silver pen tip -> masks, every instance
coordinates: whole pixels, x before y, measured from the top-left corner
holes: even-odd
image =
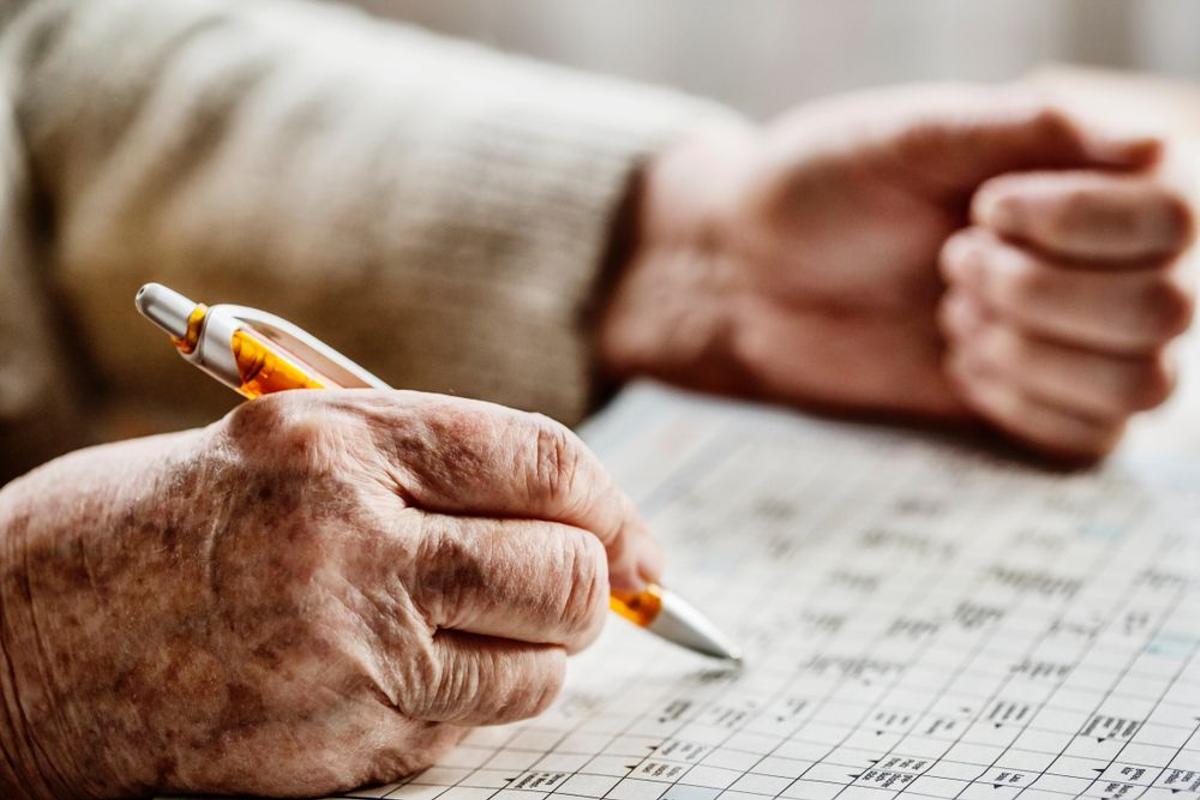
[[[140,313],[168,334],[177,339],[184,339],[188,332],[189,318],[199,304],[167,287],[157,283],[148,283],[140,288],[135,298],[135,306]]]
[[[648,630],[675,643],[707,656],[724,660],[738,666],[744,664],[742,651],[701,612],[674,592],[662,589],[662,607],[654,621],[648,626]]]

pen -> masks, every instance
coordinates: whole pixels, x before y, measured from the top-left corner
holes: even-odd
[[[170,336],[182,358],[249,399],[289,389],[352,388],[389,389],[387,384],[340,353],[286,320],[250,307],[230,305],[207,306],[192,300],[160,284],[152,283],[141,287],[134,301],[139,312]],[[654,583],[639,592],[611,592],[610,607],[617,614],[666,640],[710,657],[740,662],[740,649],[695,607],[676,594]]]

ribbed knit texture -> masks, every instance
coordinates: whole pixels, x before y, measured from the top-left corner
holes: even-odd
[[[18,281],[0,264],[1,307],[26,304],[12,294],[50,285],[76,329],[50,333],[81,339],[84,371],[101,379],[104,394],[87,397],[94,419],[125,419],[105,436],[184,426],[213,418],[237,399],[177,360],[167,342],[133,312],[132,299],[139,284],[156,279],[204,301],[260,305],[309,329],[397,386],[479,397],[577,422],[587,411],[592,389],[587,311],[594,298],[613,220],[638,163],[692,126],[728,114],[723,109],[672,93],[569,72],[328,6],[299,2],[222,0],[30,2],[4,32],[3,51],[17,136],[42,216],[9,215],[5,225],[28,224],[41,281]],[[1,429],[14,430],[40,417],[56,380],[12,353],[24,326],[0,322]]]

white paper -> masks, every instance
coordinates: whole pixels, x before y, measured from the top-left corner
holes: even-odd
[[[1200,459],[1127,460],[1088,474],[1055,474],[930,435],[829,421],[694,398],[643,386],[630,391],[587,431],[587,437],[641,507],[671,555],[668,582],[738,637],[748,652],[747,667],[734,672],[668,645],[613,617],[599,643],[571,663],[567,691],[550,712],[528,723],[478,730],[438,765],[404,783],[349,794],[410,800],[539,800],[548,796],[624,800],[891,800],[898,797],[1001,800],[1196,797],[1200,781]]]

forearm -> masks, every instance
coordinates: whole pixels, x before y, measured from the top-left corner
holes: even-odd
[[[106,378],[131,391],[164,355],[132,315],[111,313],[126,307],[139,282],[151,276],[210,297],[261,304],[312,327],[396,384],[482,396],[575,421],[587,408],[592,352],[588,315],[614,216],[638,162],[698,120],[725,112],[679,96],[568,73],[341,11],[300,4],[156,3],[141,1],[51,7],[38,24],[56,28],[55,45],[31,60],[21,85],[20,119],[42,185],[58,211],[59,282],[82,316],[82,328]]]

